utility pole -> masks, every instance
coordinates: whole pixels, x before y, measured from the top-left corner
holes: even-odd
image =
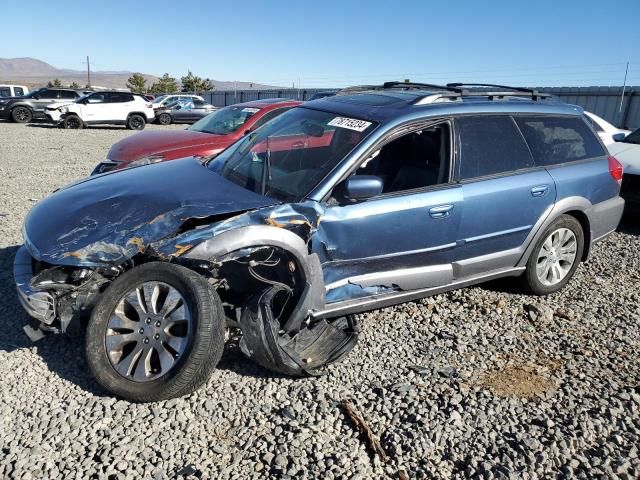
[[[623,104],[626,87],[627,78],[628,74],[629,62],[627,62],[626,65],[625,73],[624,78],[622,91],[619,109],[620,114],[622,111]]]
[[[88,55],[86,56],[87,74],[87,86],[89,87],[91,86],[90,69],[90,60]]]

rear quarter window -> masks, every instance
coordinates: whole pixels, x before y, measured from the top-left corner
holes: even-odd
[[[606,155],[604,149],[593,132],[581,117],[517,116],[515,119],[532,152],[536,164],[542,166],[554,165]]]
[[[500,116],[486,115],[473,117],[461,117],[456,120],[460,166],[460,180],[468,180],[480,177],[490,176],[533,167],[534,162],[530,152],[511,116]]]

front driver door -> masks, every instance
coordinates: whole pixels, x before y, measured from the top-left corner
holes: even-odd
[[[375,157],[364,161],[354,173],[373,175],[383,179],[385,186],[382,194],[363,202],[353,203],[342,201],[327,207],[321,218],[314,247],[320,255],[323,266],[327,303],[394,292],[432,287],[449,283],[453,277],[452,263],[462,211],[462,190],[459,185],[450,182],[451,148],[449,122],[413,131],[383,146]]]

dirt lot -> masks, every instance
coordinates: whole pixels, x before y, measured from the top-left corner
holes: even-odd
[[[275,375],[246,360],[231,347],[205,388],[186,398],[145,405],[115,400],[99,389],[88,372],[80,338],[48,337],[33,345],[20,330],[26,319],[17,301],[12,278],[12,259],[21,240],[21,224],[30,207],[57,187],[88,174],[114,142],[132,133],[121,127],[66,131],[40,125],[0,124],[0,478],[354,478],[499,478],[600,477],[639,478],[640,470],[640,228],[629,219],[616,233],[594,248],[593,256],[562,293],[543,298],[522,295],[512,279],[361,315],[362,333],[358,346],[346,360],[329,368],[327,374],[317,379],[292,379]],[[365,437],[360,435],[339,402],[350,398],[378,438],[389,459],[386,464],[369,452]]]

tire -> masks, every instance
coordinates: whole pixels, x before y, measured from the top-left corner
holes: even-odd
[[[84,126],[82,119],[78,116],[74,114],[70,115],[68,115],[64,118],[63,123],[63,127],[66,129],[82,129]]]
[[[581,224],[575,217],[568,215],[562,215],[547,227],[537,242],[527,262],[525,274],[523,277],[527,288],[535,295],[547,295],[562,289],[573,276],[581,260],[584,249],[584,233]]]
[[[170,125],[172,122],[172,118],[169,114],[165,113],[163,113],[159,115],[158,119],[158,123],[162,125]]]
[[[142,130],[145,128],[146,122],[145,118],[138,114],[133,114],[128,117],[126,125],[127,128],[133,130]]]
[[[11,113],[13,121],[17,123],[27,123],[31,122],[33,118],[33,114],[31,110],[27,107],[22,106],[18,106],[13,109]]]
[[[117,278],[103,293],[92,313],[86,330],[85,351],[88,364],[98,383],[108,391],[120,397],[137,402],[153,402],[186,395],[194,391],[205,382],[221,358],[224,346],[225,317],[221,301],[203,277],[184,267],[162,262],[153,262],[136,267]],[[155,314],[150,303],[143,318],[138,314],[145,303],[135,301],[128,303],[123,299],[137,291],[144,284],[143,295],[132,298],[155,299],[160,314]],[[178,297],[184,301],[183,306],[171,309],[170,305]],[[163,366],[160,359],[161,348],[168,367]],[[177,325],[182,325],[181,332],[169,332]],[[149,294],[156,291],[154,284],[158,289],[168,287],[164,292]]]

